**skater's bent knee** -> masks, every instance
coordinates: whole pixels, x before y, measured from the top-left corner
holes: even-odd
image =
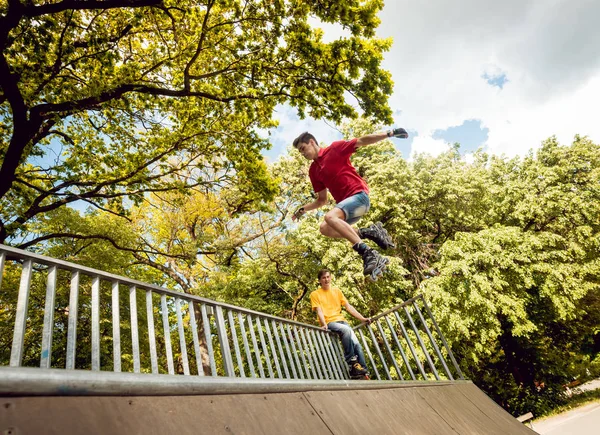
[[[333,209],[326,213],[324,218],[325,222],[330,222],[334,220],[340,219],[345,220],[345,215],[344,211],[338,208],[333,208]]]
[[[330,228],[326,222],[321,222],[319,229],[321,234],[327,236],[329,235]]]
[[[348,325],[341,325],[339,329],[340,333],[344,335],[352,335],[353,333],[353,329]]]

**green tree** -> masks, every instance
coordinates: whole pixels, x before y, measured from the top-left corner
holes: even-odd
[[[255,131],[276,125],[271,117],[276,104],[288,103],[303,115],[336,120],[357,115],[355,108],[344,99],[346,91],[355,97],[364,113],[389,122],[391,112],[385,101],[391,92],[390,74],[381,69],[382,53],[390,47],[391,41],[374,38],[382,0],[337,2],[209,0],[205,2],[160,0],[28,2],[10,0],[0,5],[0,203],[0,242],[20,243],[21,238],[29,238],[28,226],[41,215],[79,200],[98,208],[125,216],[131,202],[138,204],[147,193],[206,186],[209,182],[218,187],[224,182],[253,187],[245,192],[252,197],[272,198],[274,191],[259,151],[269,145]],[[311,18],[343,26],[348,36],[324,44],[321,30],[308,24]]]
[[[555,139],[549,139],[536,154],[532,153],[521,161],[492,158],[489,163],[486,190],[493,195],[490,207],[484,216],[485,229],[455,232],[439,249],[439,258],[434,264],[436,276],[423,283],[423,288],[432,302],[443,326],[461,357],[465,370],[500,403],[515,414],[531,411],[542,413],[561,400],[561,385],[589,370],[597,371],[598,300],[600,273],[598,247],[600,232],[598,183],[600,172],[599,147],[587,139],[577,137],[571,146],[560,146]]]

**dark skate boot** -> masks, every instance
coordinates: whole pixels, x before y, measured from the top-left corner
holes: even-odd
[[[368,239],[374,241],[381,249],[395,248],[395,244],[390,236],[383,226],[381,222],[378,222],[366,228],[359,229],[359,237]]]
[[[350,378],[353,379],[370,379],[368,371],[358,362],[354,362],[349,368]]]
[[[369,277],[370,281],[376,281],[384,272],[389,261],[388,259],[382,256],[376,251],[372,249],[368,248],[362,256],[364,265],[363,274]]]

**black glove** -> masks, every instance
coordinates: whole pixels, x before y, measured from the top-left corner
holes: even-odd
[[[304,207],[300,207],[295,213],[294,211],[293,217],[295,220],[299,220],[306,212],[305,213]]]
[[[404,138],[408,138],[408,134],[406,130],[403,128],[398,128],[388,131],[388,137]]]

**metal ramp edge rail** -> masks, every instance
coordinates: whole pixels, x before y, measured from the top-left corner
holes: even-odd
[[[10,352],[0,349],[0,382],[4,394],[22,373],[40,382],[45,377],[50,384],[58,378],[66,386],[69,376],[100,389],[102,376],[114,384],[141,377],[149,382],[189,382],[217,386],[212,379],[218,378],[224,386],[228,381],[258,385],[266,382],[287,383],[298,389],[300,384],[348,385],[348,371],[339,341],[332,333],[317,327],[184,293],[0,244],[0,309],[14,322]],[[464,378],[423,296],[419,295],[375,317],[372,325],[356,327],[377,380],[436,383]],[[447,356],[453,362],[450,367],[446,362]]]
[[[12,397],[23,396],[174,396],[197,395],[268,394],[293,393],[310,391],[377,390],[396,388],[441,387],[462,384],[473,384],[468,380],[442,381],[388,381],[384,382],[373,380],[360,381],[348,380],[319,380],[246,378],[242,382],[241,378],[225,377],[173,376],[165,374],[152,375],[132,373],[96,372],[85,370],[44,369],[28,367],[0,367],[0,396]]]

